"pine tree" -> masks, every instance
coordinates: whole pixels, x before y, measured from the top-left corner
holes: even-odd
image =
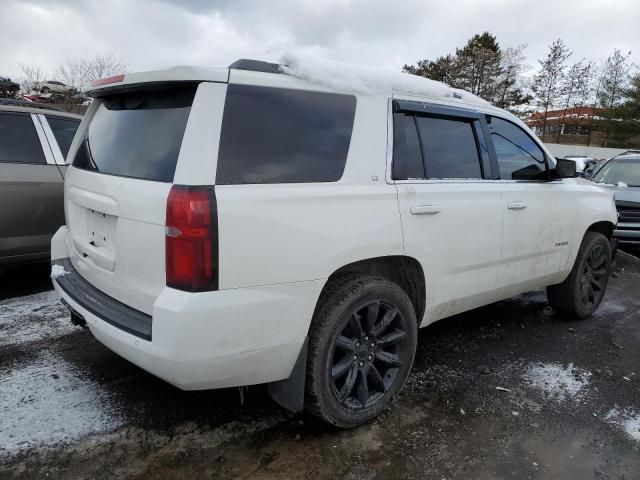
[[[500,73],[501,50],[495,36],[487,32],[474,35],[462,49],[456,49],[456,59],[457,67],[462,83],[459,87],[488,100],[492,99],[495,95],[496,87],[496,79]]]
[[[566,60],[570,57],[571,53],[564,43],[562,39],[558,39],[551,44],[547,57],[543,60],[539,60],[540,70],[533,77],[532,89],[538,101],[538,105],[544,109],[544,116],[543,121],[542,134],[546,135],[547,117],[547,113],[558,101],[561,96],[562,90],[562,81],[564,74]]]
[[[452,86],[456,83],[456,59],[450,54],[439,57],[435,61],[427,60],[422,60],[418,61],[416,66],[406,65],[402,68],[404,72],[428,78],[445,83]]]
[[[433,60],[419,60],[416,65],[405,65],[402,71],[422,76],[445,83],[455,88],[464,89],[500,106],[506,108],[527,102],[529,98],[525,93],[522,84],[522,63],[524,59],[522,53],[525,46],[521,46],[503,51],[499,45],[495,36],[487,32],[473,36],[462,48],[457,48],[455,55],[448,54]]]

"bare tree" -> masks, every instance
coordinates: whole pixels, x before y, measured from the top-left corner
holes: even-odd
[[[47,75],[43,69],[39,66],[31,65],[21,65],[20,67],[23,74],[17,79],[21,86],[23,92],[30,93],[34,93],[34,84],[41,82],[45,80]]]
[[[538,104],[544,109],[544,116],[543,121],[542,134],[546,135],[547,117],[548,111],[558,102],[561,92],[561,81],[563,77],[565,69],[565,63],[571,53],[562,40],[558,39],[551,44],[546,60],[539,60],[540,68],[539,72],[533,76],[532,89],[538,100]]]
[[[607,119],[607,126],[605,134],[605,147],[609,138],[613,116],[617,109],[624,103],[631,78],[630,74],[632,67],[630,60],[631,51],[625,55],[619,49],[615,49],[612,55],[607,58],[603,67],[601,75],[601,86],[599,90],[597,99],[599,103],[605,110],[605,115]]]
[[[493,103],[501,108],[509,109],[509,107],[522,105],[531,99],[526,92],[522,74],[526,67],[524,63],[525,59],[524,51],[528,45],[523,44],[515,47],[506,48],[502,53],[500,65],[500,72],[496,79],[497,86],[496,93]]]
[[[74,58],[67,59],[55,69],[55,74],[56,78],[66,84],[80,90],[83,85],[92,81],[102,78],[120,73],[124,73],[128,66],[121,60],[116,59],[113,54],[105,54],[103,55],[98,55],[91,59],[81,58],[72,59]]]
[[[102,55],[98,55],[92,59],[82,61],[83,66],[82,71],[83,82],[90,82],[102,78],[126,72],[128,65],[121,59],[116,59],[113,54],[106,54]]]
[[[63,63],[57,66],[54,73],[56,79],[78,90],[79,90],[84,81],[83,76],[84,66],[85,60],[81,59],[66,59]]]
[[[584,59],[582,59],[572,65],[564,76],[560,83],[560,93],[563,106],[563,110],[561,122],[564,125],[565,118],[570,107],[577,110],[578,117],[576,121],[580,122],[580,111],[586,104],[589,98],[591,86],[591,75],[592,66],[591,62]],[[561,129],[560,127],[557,132],[556,143],[560,143]]]

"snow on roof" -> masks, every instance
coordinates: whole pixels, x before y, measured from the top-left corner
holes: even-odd
[[[465,103],[491,107],[490,103],[464,90],[453,88],[443,83],[426,78],[402,72],[391,71],[379,68],[345,63],[312,57],[289,52],[283,55],[281,69],[283,73],[339,91],[348,91],[365,94],[392,92],[426,97],[445,100],[457,100]]]

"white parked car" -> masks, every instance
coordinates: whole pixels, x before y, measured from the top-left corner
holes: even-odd
[[[575,176],[574,162],[553,159],[519,119],[467,93],[421,78],[291,57],[286,67],[243,59],[226,68],[207,69],[183,67],[114,77],[96,82],[90,93],[95,99],[84,118],[67,158],[73,160],[65,179],[66,225],[52,238],[53,286],[71,310],[73,321],[86,324],[99,341],[123,357],[180,388],[190,390],[268,383],[272,398],[292,411],[304,408],[333,425],[352,427],[371,419],[387,407],[408,376],[416,349],[417,329],[442,318],[546,286],[551,306],[562,314],[582,318],[592,314],[604,295],[611,267],[610,237],[617,217],[611,193]]]
[[[77,90],[73,87],[65,84],[59,81],[51,80],[40,82],[34,82],[32,89],[43,94],[55,93],[68,95],[77,93]]]
[[[594,161],[594,159],[590,157],[578,155],[570,155],[564,157],[564,159],[573,160],[576,164],[576,171],[579,173],[583,173],[587,165],[588,164]]]

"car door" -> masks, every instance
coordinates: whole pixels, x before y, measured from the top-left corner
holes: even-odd
[[[59,226],[64,223],[63,191],[63,179],[57,167],[40,126],[29,113],[0,111],[0,262],[4,263],[40,259],[48,256],[50,239]]]
[[[393,110],[393,148],[390,180],[396,184],[403,228],[405,253],[419,260],[425,272],[427,301],[424,323],[458,313],[493,301],[500,258],[500,241],[502,233],[502,212],[499,186],[493,181],[486,140],[486,126],[483,119],[477,112],[443,107],[409,101],[395,100]]]
[[[504,297],[559,281],[557,275],[565,269],[569,257],[570,241],[575,211],[572,188],[560,179],[549,182],[549,158],[533,137],[518,124],[507,119],[494,116],[487,116],[492,148],[500,178],[497,182],[501,188],[502,207],[504,212],[504,230],[502,242],[502,263],[498,276],[498,288],[504,289]]]

